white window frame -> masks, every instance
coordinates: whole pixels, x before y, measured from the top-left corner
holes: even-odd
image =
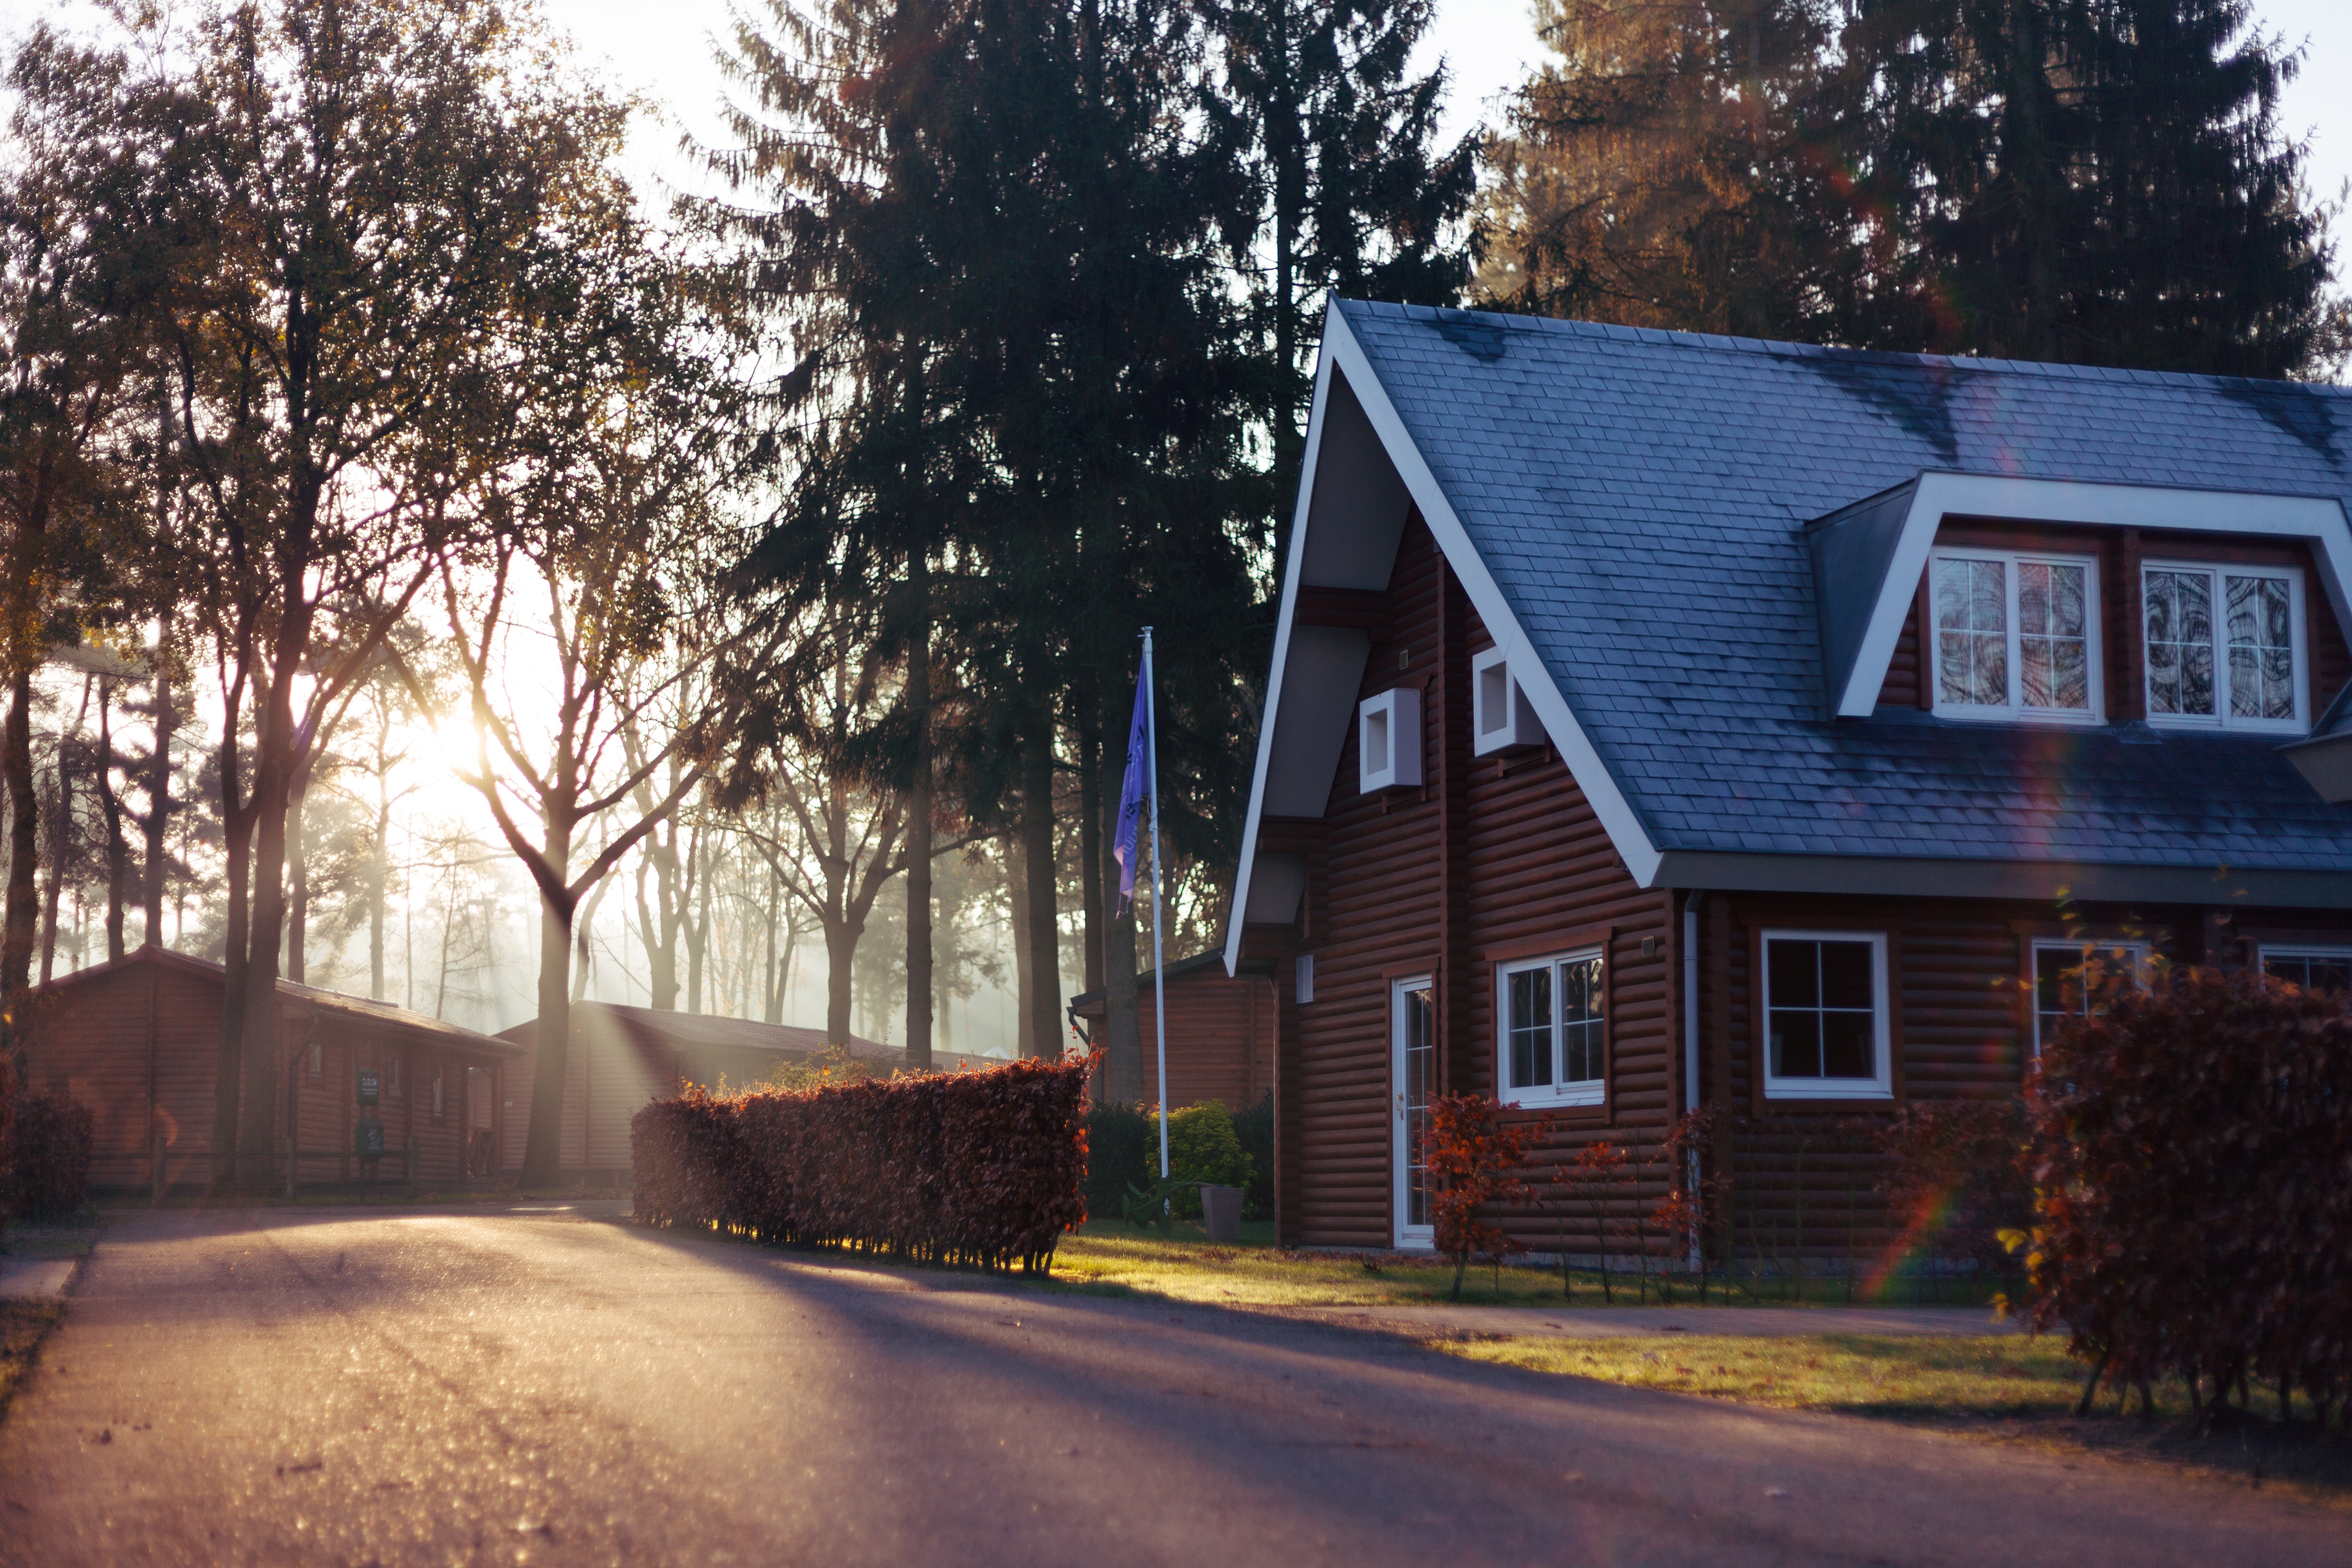
[[[2028,1003],[2032,1024],[2032,1055],[2038,1061],[2043,1047],[2042,1029],[2042,1010],[2040,1005],[2040,959],[2042,952],[2056,951],[2080,955],[2086,947],[2098,952],[2127,955],[2130,962],[2135,984],[2145,988],[2154,955],[2153,944],[2142,940],[2036,938],[2030,944],[2028,979]]]
[[[1519,747],[1544,744],[1548,735],[1528,702],[1502,648],[1496,646],[1472,657],[1474,755],[1483,756]]]
[[[1364,700],[1360,705],[1359,762],[1360,793],[1370,794],[1394,788],[1421,786],[1423,777],[1423,733],[1419,687],[1398,687]]]
[[[2134,632],[2140,641],[2143,679],[2142,707],[2151,727],[2301,735],[2309,730],[2308,640],[2302,568],[2291,565],[2263,565],[2207,561],[2182,561],[2150,558],[2142,563],[2140,624]],[[2204,574],[2212,580],[2211,612],[2216,713],[2212,717],[2156,713],[2152,696],[2152,665],[2147,655],[2147,574],[2156,572]],[[2272,578],[2288,583],[2294,714],[2290,720],[2237,718],[2231,714],[2226,625],[2226,578],[2232,575]]]
[[[1608,958],[1598,945],[1542,957],[1510,961],[1495,964],[1496,1051],[1496,1082],[1502,1087],[1497,1098],[1507,1105],[1534,1108],[1590,1107],[1606,1103],[1609,1039]],[[1510,984],[1515,975],[1546,970],[1551,971],[1549,1034],[1553,1077],[1549,1083],[1521,1086],[1509,1082],[1512,1058]],[[1562,1016],[1565,990],[1559,973],[1562,965],[1600,962],[1602,1005],[1600,1016],[1601,1077],[1564,1082],[1558,1077],[1563,1066],[1564,1029]]]
[[[1889,1002],[1888,943],[1885,932],[1847,930],[1769,929],[1762,931],[1757,952],[1757,991],[1761,1023],[1757,1067],[1767,1100],[1890,1100],[1894,1098],[1892,1033]],[[1772,1071],[1771,1048],[1770,945],[1777,941],[1864,942],[1871,944],[1873,974],[1873,1033],[1876,1072],[1870,1078],[1836,1078],[1783,1077]]]
[[[1925,668],[1937,717],[1987,721],[2023,721],[2075,725],[2105,723],[2100,583],[2097,558],[2056,552],[1939,546],[1930,553],[1927,582],[1927,602],[1919,634],[1927,654]],[[2006,662],[2010,701],[1998,706],[1949,702],[1943,698],[1940,676],[1941,641],[1936,620],[1936,574],[1938,564],[1946,561],[1990,561],[2003,565]],[[2088,707],[2083,710],[2035,707],[2022,704],[2022,669],[2019,605],[2019,566],[2026,564],[2063,565],[2085,570],[2085,648]]]
[[[2352,963],[2352,945],[2333,946],[2305,942],[2277,943],[2263,942],[2256,945],[2256,968],[2266,974],[2269,962],[2273,957],[2311,959],[2318,959]]]

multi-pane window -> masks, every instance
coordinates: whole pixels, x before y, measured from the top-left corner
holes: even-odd
[[[433,1065],[430,1083],[431,1114],[436,1121],[446,1115],[444,1064],[437,1058]]]
[[[1601,1104],[1604,1098],[1604,960],[1595,952],[1501,965],[1503,1100],[1523,1105]]]
[[[2293,570],[2167,563],[2144,569],[2143,593],[2147,713],[2152,721],[2288,730],[2301,728],[2303,715],[2299,579]]]
[[[397,1053],[387,1056],[385,1066],[385,1088],[387,1098],[404,1098],[404,1058]]]
[[[1931,567],[1933,679],[1937,710],[1963,716],[2092,719],[2097,715],[2095,569],[2088,560],[1971,552],[1937,553]]]
[[[2036,1056],[2066,1017],[2084,1015],[2090,994],[2110,980],[2120,977],[2135,984],[2144,984],[2150,951],[2145,943],[2115,942],[2043,941],[2032,944]]]
[[[1766,1033],[1765,1086],[1768,1097],[1884,1098],[1891,1095],[1890,1034],[1886,1001],[1885,938],[1876,933],[1767,931],[1762,940]]]
[[[2265,945],[2260,950],[2263,973],[2305,990],[2321,992],[2352,990],[2352,949],[2306,948],[2283,948]]]

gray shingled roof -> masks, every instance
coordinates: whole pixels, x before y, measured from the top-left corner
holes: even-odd
[[[2352,500],[2352,389],[2196,376],[1878,353],[1346,301],[1338,305],[1391,403],[1580,721],[1661,849],[1859,856],[2016,857],[2129,865],[2352,869],[2352,806],[2325,805],[2266,738],[2150,733],[2143,725],[2080,731],[1938,722],[1923,715],[1829,721],[1805,523],[1930,469],[2108,483],[2151,484]]]

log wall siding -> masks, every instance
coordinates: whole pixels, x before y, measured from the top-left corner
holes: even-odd
[[[1595,1110],[1558,1112],[1541,1162],[1561,1163],[1591,1139],[1617,1133],[1654,1144],[1673,1115],[1675,1065],[1670,893],[1636,887],[1560,759],[1548,747],[1480,758],[1471,754],[1469,658],[1493,643],[1417,516],[1399,549],[1387,625],[1375,630],[1360,699],[1407,682],[1423,690],[1425,785],[1419,791],[1360,794],[1356,729],[1349,726],[1325,825],[1324,853],[1310,858],[1307,945],[1316,952],[1316,1002],[1297,1008],[1281,1079],[1295,1103],[1278,1103],[1278,1173],[1297,1189],[1277,1198],[1285,1239],[1317,1245],[1389,1247],[1393,1237],[1389,986],[1410,973],[1428,973],[1438,984],[1440,1084],[1460,1091],[1492,1093],[1497,1083],[1496,953],[1538,946],[1570,952],[1596,929],[1606,946],[1608,1100]],[[1554,1246],[1562,1215],[1505,1216],[1533,1245]]]
[[[2317,563],[2307,545],[2263,542],[2224,535],[2146,534],[2137,531],[1994,524],[1955,519],[1939,527],[1936,544],[1967,548],[2037,550],[2095,557],[2100,576],[2101,669],[2109,720],[2145,718],[2139,582],[2141,565],[2148,559],[2299,566],[2303,574],[2310,712],[2317,716],[2352,676],[2352,649],[2329,605]],[[1877,700],[1882,705],[1933,708],[1931,652],[1923,639],[1932,563],[1915,593]]]
[[[132,963],[110,973],[85,975],[42,996],[27,1079],[32,1092],[64,1093],[89,1108],[93,1118],[92,1186],[104,1191],[146,1190],[157,1180],[153,1139],[163,1140],[163,1181],[167,1187],[201,1188],[210,1182],[210,1140],[221,1003],[221,982],[156,963]],[[313,1005],[290,997],[281,1002],[279,1099],[273,1110],[278,1144],[272,1185],[284,1181],[290,1146],[301,1182],[349,1181],[362,1174],[354,1152],[356,1070],[366,1066],[383,1069],[394,1053],[404,1056],[403,1094],[385,1093],[375,1112],[385,1126],[386,1157],[376,1172],[381,1180],[407,1181],[406,1140],[419,1140],[418,1178],[443,1185],[461,1180],[463,1121],[453,1100],[437,1121],[430,1114],[430,1070],[437,1059],[453,1084],[471,1064],[495,1083],[499,1068],[444,1047],[403,1040],[398,1031],[330,1011],[315,1014],[320,1071],[310,1072]]]
[[[1251,972],[1230,978],[1220,967],[1185,973],[1167,986],[1169,1022],[1167,1037],[1168,1106],[1174,1110],[1216,1099],[1235,1113],[1255,1105],[1272,1091],[1276,1012],[1274,977]],[[1139,1026],[1145,1099],[1157,1100],[1156,1010],[1152,986],[1147,980],[1139,988]],[[1097,1040],[1106,1008],[1098,1003],[1082,1011]]]

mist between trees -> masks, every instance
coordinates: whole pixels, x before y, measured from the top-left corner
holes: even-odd
[[[584,995],[806,1024],[931,1051],[1058,1053],[1070,991],[1105,989],[1109,1094],[1141,1097],[1134,919],[1117,909],[1113,831],[1139,626],[1157,627],[1171,960],[1215,941],[1241,823],[1324,299],[1335,293],[1815,339],[2278,375],[2329,363],[2345,341],[2325,220],[2272,113],[2288,60],[2223,0],[1540,0],[1546,60],[1488,132],[1438,144],[1445,76],[1410,68],[1431,0],[845,0],[748,10],[721,48],[731,95],[718,143],[695,150],[721,195],[665,203],[616,172],[632,105],[580,71],[536,11],[472,0],[208,0],[71,35],[35,19],[12,41],[0,215],[0,654],[8,867],[0,937],[0,1026],[21,1058],[35,980],[153,939],[226,963],[213,1174],[224,1190],[268,1182],[280,975],[367,993],[489,1029],[530,1017],[557,1043]],[[565,1052],[541,1048],[523,1180],[553,1179]]]

